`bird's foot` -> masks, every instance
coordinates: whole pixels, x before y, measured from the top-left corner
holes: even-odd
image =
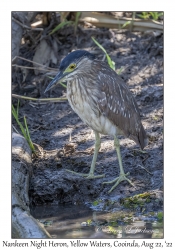
[[[108,193],[112,192],[117,185],[121,182],[124,181],[128,181],[134,188],[135,186],[126,176],[130,175],[129,174],[129,172],[126,174],[120,174],[119,177],[118,177],[111,181],[107,182],[103,182],[103,184],[110,184],[116,182],[109,191]]]
[[[101,178],[105,177],[105,174],[101,175],[95,175],[92,173],[85,174],[76,172],[66,169],[66,171],[67,171],[74,174],[84,177],[87,179],[92,179]]]

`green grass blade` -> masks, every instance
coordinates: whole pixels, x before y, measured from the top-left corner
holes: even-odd
[[[123,70],[122,66],[117,72],[118,75],[120,75]]]
[[[68,87],[62,82],[59,82],[59,84],[66,88]],[[53,77],[47,76],[49,77],[49,78],[53,80],[55,78]]]
[[[54,33],[65,26],[66,25],[71,25],[74,23],[71,21],[64,21],[66,22],[62,22],[55,27],[49,34],[50,35]]]
[[[66,88],[68,87],[64,84],[65,83],[60,82],[59,84]]]
[[[110,56],[108,55],[106,51],[103,47],[103,46],[98,43],[93,36],[92,38],[91,36],[92,39],[101,50],[105,53],[109,66],[114,70],[115,70],[115,62],[111,60]]]
[[[34,146],[30,137],[30,134],[28,129],[27,122],[25,116],[24,117],[24,122],[26,130],[27,138],[27,140],[32,151],[34,152],[35,150]]]
[[[110,67],[114,70],[115,70],[115,62],[111,60],[111,59],[107,53],[106,54],[107,60]]]
[[[13,105],[12,106],[12,113],[16,121],[17,120],[18,120],[17,112],[16,111]]]
[[[155,12],[149,12],[152,18],[155,20],[157,19],[156,14]]]
[[[106,50],[104,49],[102,45],[101,45],[96,41],[94,37],[91,37],[94,42],[95,42],[98,47],[102,49],[105,54],[107,54]]]
[[[121,28],[123,28],[130,24],[131,22],[132,21],[128,21],[124,23]]]
[[[13,105],[12,106],[12,113],[16,121],[20,128],[22,133],[25,138],[26,139],[27,139],[27,135],[25,130],[23,126],[19,120],[17,115],[17,111],[15,109]]]
[[[148,19],[149,19],[150,14],[147,12],[142,12],[142,14],[137,14],[137,16],[145,20]]]
[[[159,13],[158,12],[158,17],[162,16],[163,14],[163,12]]]
[[[76,12],[75,19],[75,23],[74,24],[75,26],[74,29],[75,34],[77,29],[78,23],[78,21],[81,14],[81,12]]]
[[[18,106],[16,111],[13,105],[12,106],[12,113],[16,121],[19,126],[22,133],[24,137],[27,141],[30,147],[33,152],[35,151],[35,149],[30,137],[29,131],[27,125],[27,123],[25,118],[24,116],[24,121],[26,129],[24,128],[22,124],[19,120],[18,115],[19,108]]]
[[[163,14],[163,12],[158,13],[160,12],[150,12],[148,13],[152,16],[153,20],[157,21],[160,15],[161,17]]]
[[[20,117],[18,116],[19,114],[19,104],[20,102],[18,98],[17,109],[17,117]]]

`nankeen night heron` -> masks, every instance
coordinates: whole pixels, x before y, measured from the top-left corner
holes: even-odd
[[[85,123],[94,130],[95,138],[95,149],[89,173],[87,174],[79,173],[72,171],[71,172],[90,179],[104,177],[104,175],[94,175],[96,161],[99,149],[101,144],[100,139],[100,134],[110,135],[114,137],[114,145],[116,149],[119,163],[120,171],[119,177],[118,177],[111,181],[103,183],[114,183],[109,192],[110,192],[122,181],[127,181],[134,186],[130,180],[127,177],[129,173],[125,174],[123,169],[119,142],[117,136],[119,135],[123,135],[135,141],[142,149],[146,146],[148,141],[147,138],[146,133],[141,122],[138,106],[132,94],[123,80],[117,75],[115,71],[110,68],[107,63],[96,59],[94,55],[84,50],[77,50],[67,55],[62,61],[60,65],[59,72],[46,88],[45,92],[49,90],[60,82],[67,81],[67,98],[72,108]]]

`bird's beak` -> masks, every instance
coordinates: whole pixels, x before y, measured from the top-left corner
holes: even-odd
[[[63,72],[60,71],[55,77],[49,84],[45,90],[44,93],[45,93],[49,90],[56,86],[60,81],[64,79],[65,75],[64,76]]]

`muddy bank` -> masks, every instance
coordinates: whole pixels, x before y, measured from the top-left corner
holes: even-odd
[[[134,95],[140,108],[143,124],[148,134],[149,140],[149,144],[145,149],[145,153],[140,152],[134,142],[124,137],[120,137],[121,152],[125,173],[130,172],[129,177],[136,187],[135,189],[127,183],[123,182],[111,193],[107,194],[112,186],[102,184],[102,182],[111,180],[119,175],[119,167],[115,150],[113,146],[113,140],[108,136],[101,136],[102,142],[96,165],[96,174],[105,174],[105,178],[101,179],[90,180],[68,173],[66,169],[84,173],[88,173],[92,158],[94,147],[94,137],[91,133],[91,131],[72,110],[67,102],[42,104],[25,101],[21,101],[20,106],[20,114],[22,118],[25,115],[27,119],[32,141],[42,147],[40,154],[32,158],[33,166],[33,173],[30,180],[29,194],[31,206],[46,204],[85,204],[92,207],[93,202],[101,200],[101,210],[105,209],[110,211],[123,208],[122,199],[128,197],[147,192],[151,194],[149,202],[145,202],[145,211],[155,211],[162,210],[163,202],[162,194],[163,188],[163,35],[155,36],[152,34],[145,34],[138,32],[132,32],[99,28],[83,28],[77,30],[77,36],[74,36],[70,27],[59,33],[60,45],[59,43],[57,53],[59,56],[57,65],[52,64],[51,67],[57,67],[64,56],[74,49],[84,49],[90,51],[95,51],[98,58],[103,59],[103,53],[96,46],[91,39],[92,35],[106,50],[116,64],[117,71],[121,69],[120,75],[127,84]],[[58,97],[65,94],[65,89],[61,86],[46,95],[43,94],[44,90],[50,80],[34,75],[34,71],[29,73],[24,82],[24,88],[20,89],[16,88],[16,93],[25,94],[34,97]],[[28,50],[27,46],[20,48],[20,55],[25,57],[32,58],[33,54],[32,50]],[[29,88],[25,87],[30,83],[36,82],[37,87]],[[20,70],[13,79],[22,78]],[[139,207],[138,210],[141,211],[143,207]],[[110,201],[114,201],[113,205]]]

